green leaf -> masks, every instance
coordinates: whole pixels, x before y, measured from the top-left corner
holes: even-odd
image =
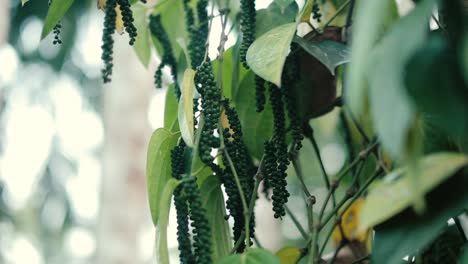
[[[365,230],[380,223],[401,212],[412,204],[413,194],[413,190],[411,180],[412,175],[406,175],[406,168],[400,168],[390,173],[370,190],[363,208],[361,211],[359,230]],[[418,163],[419,171],[418,180],[419,188],[423,195],[427,193],[451,176],[461,168],[468,164],[468,156],[457,153],[439,153],[426,156]]]
[[[443,130],[446,134],[457,140],[465,140],[468,133],[468,108],[466,91],[462,74],[459,70],[457,59],[446,38],[442,33],[432,33],[428,41],[426,41],[425,46],[417,51],[411,58],[405,69],[406,74],[405,79],[408,92],[417,109],[421,111],[426,117],[427,121]]]
[[[461,46],[462,46],[462,56],[460,56],[462,69],[466,83],[468,83],[468,33],[465,33],[463,43]],[[466,89],[468,86],[465,86]]]
[[[284,13],[284,12],[289,5],[293,2],[295,1],[293,0],[274,0],[274,1],[280,8],[282,13]]]
[[[357,4],[355,17],[353,25],[353,36],[351,46],[351,53],[349,69],[347,76],[347,83],[345,97],[352,112],[356,115],[360,115],[364,109],[367,91],[367,85],[365,76],[369,68],[373,66],[369,61],[369,52],[378,40],[383,29],[393,21],[398,15],[395,0],[381,0],[379,1],[359,1]]]
[[[260,36],[274,28],[284,24],[290,23],[295,21],[295,17],[298,12],[298,7],[296,2],[292,2],[286,9],[282,10],[278,4],[273,2],[265,9],[261,9],[257,11],[256,20],[256,37],[259,38]]]
[[[369,70],[369,94],[371,111],[376,130],[383,145],[389,152],[392,156],[396,158],[401,156],[407,143],[409,130],[415,121],[415,110],[413,105],[410,100],[404,84],[405,65],[412,54],[424,44],[427,34],[428,29],[427,24],[432,13],[434,0],[426,0],[419,3],[413,11],[398,22],[374,50],[372,53],[370,62],[372,66]]]
[[[194,139],[194,129],[193,106],[193,99],[194,83],[195,71],[191,69],[187,69],[184,73],[182,85],[182,94],[179,101],[178,112],[178,119],[182,137],[184,141],[189,147],[193,147]]]
[[[462,254],[460,257],[460,259],[459,263],[462,264],[468,263],[468,246],[465,246]]]
[[[134,24],[137,29],[138,34],[136,38],[135,44],[133,46],[138,58],[143,65],[147,68],[149,63],[151,53],[150,38],[150,34],[148,24],[147,13],[147,9],[142,3],[138,3],[131,6],[132,11],[134,15],[133,16],[135,20]]]
[[[296,22],[282,25],[271,30],[264,34],[253,43],[249,48],[246,56],[247,62],[251,69],[258,75],[264,79],[273,83],[279,87],[281,87],[281,76],[286,58],[290,51],[290,45],[296,31]]]
[[[424,214],[419,215],[408,209],[386,222],[375,228],[375,237],[374,244],[372,248],[372,263],[399,263],[404,256],[417,254],[438,237],[447,226],[447,220],[458,215],[462,212],[468,203],[468,194],[465,187],[468,186],[468,174],[464,171],[451,178],[429,193],[427,197],[427,209]]]
[[[166,30],[170,42],[172,46],[173,52],[175,58],[179,58],[181,52],[181,48],[177,42],[177,39],[181,38],[187,41],[188,37],[188,33],[186,29],[185,22],[185,12],[183,6],[183,1],[176,1],[164,0],[155,6],[153,12],[155,14],[159,13],[161,16],[161,22],[163,26]],[[162,54],[162,50],[158,40],[152,36],[153,45],[154,44],[158,54]]]
[[[302,10],[298,15],[296,18],[296,21],[300,23],[301,22],[310,22],[310,17],[312,12],[314,1],[315,0],[307,0]]]
[[[155,241],[157,263],[163,263],[170,264],[169,255],[167,241],[167,227],[169,220],[169,215],[170,211],[172,194],[176,188],[181,182],[171,177],[166,183],[162,192],[160,201],[159,202],[158,210],[160,211],[160,218],[158,223],[156,227],[156,243]]]
[[[60,20],[68,10],[71,6],[73,4],[74,0],[55,0],[57,1],[53,1],[48,10],[47,16],[46,16],[43,29],[41,35],[41,40],[45,38],[52,30],[54,27]]]
[[[176,132],[179,131],[179,126],[177,118],[178,112],[178,105],[176,97],[174,91],[174,84],[170,84],[168,89],[166,92],[165,106],[164,115],[164,128],[172,132]]]
[[[22,6],[23,6],[28,2],[30,1],[28,0],[21,0]]]
[[[263,152],[264,142],[270,139],[273,132],[273,116],[271,106],[268,99],[265,105],[265,109],[261,113],[256,112],[255,88],[254,75],[252,71],[249,71],[245,76],[241,82],[234,102],[241,122],[243,133],[243,139],[245,144],[251,155],[258,159],[261,159]]]
[[[217,264],[262,264],[266,263],[271,264],[280,264],[279,258],[268,251],[258,248],[253,248],[242,254],[235,254],[224,258]]]
[[[301,47],[318,60],[324,65],[325,65],[332,75],[335,75],[335,68],[340,65],[349,62],[349,51],[347,46],[341,43],[333,41],[326,40],[317,42],[310,42],[303,38],[297,37],[294,38],[294,42],[298,43]]]
[[[206,210],[206,214],[211,227],[213,252],[212,255],[213,263],[230,254],[232,247],[229,224],[224,217],[226,215],[225,202],[221,188],[221,184],[218,177],[214,177],[212,173],[202,182],[200,189],[202,204]]]
[[[148,195],[151,212],[153,223],[156,227],[160,213],[160,209],[159,207],[161,202],[163,189],[171,177],[171,150],[176,146],[180,133],[173,133],[166,129],[160,128],[155,131],[150,139],[147,156],[146,173],[147,177]]]

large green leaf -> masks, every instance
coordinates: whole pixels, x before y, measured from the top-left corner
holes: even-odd
[[[137,29],[138,34],[136,38],[135,44],[133,46],[138,58],[142,64],[147,68],[149,63],[151,52],[151,47],[149,27],[148,26],[147,9],[142,3],[137,3],[131,6],[133,12],[133,16],[135,20],[134,24]]]
[[[218,177],[212,176],[208,176],[201,185],[200,190],[203,205],[206,210],[206,214],[211,227],[213,252],[212,257],[213,261],[215,262],[228,255],[232,247],[229,224],[224,217],[226,214],[225,204],[220,182]]]
[[[41,35],[41,40],[45,38],[52,30],[54,27],[60,20],[68,10],[71,6],[73,4],[74,0],[56,0],[54,1],[53,1],[48,10],[47,16],[46,16],[43,29]]]
[[[243,78],[247,71],[239,62],[238,52],[236,53],[238,49],[238,45],[236,42],[236,45],[230,48],[223,53],[222,71],[221,75],[218,74],[219,68],[219,59],[213,61],[213,68],[214,74],[217,79],[222,76],[222,87],[223,95],[228,98],[231,99],[235,98],[235,94],[237,90],[239,81]],[[220,82],[221,80],[216,80]]]
[[[282,13],[284,13],[284,12],[289,5],[294,2],[296,1],[293,0],[274,0],[274,4],[275,2],[280,8]]]
[[[226,257],[217,263],[220,264],[266,264],[264,263],[273,264],[280,264],[279,258],[270,252],[263,249],[257,248],[253,248],[242,254],[237,254]]]
[[[349,71],[347,75],[347,83],[345,97],[352,112],[357,115],[361,114],[364,109],[367,91],[367,85],[365,78],[369,67],[371,67],[369,59],[370,59],[369,52],[375,44],[386,25],[389,25],[397,16],[396,4],[394,0],[382,0],[378,1],[358,1],[353,26],[353,36],[351,46],[351,53]]]
[[[325,65],[332,75],[335,75],[335,68],[340,65],[349,62],[349,51],[347,46],[339,42],[326,40],[317,42],[312,42],[300,37],[294,38],[294,42],[298,43],[303,49],[313,56],[318,60],[324,65]]]
[[[290,51],[290,45],[296,31],[296,22],[282,25],[271,30],[264,34],[253,43],[249,48],[246,55],[247,63],[255,73],[264,79],[273,83],[279,87],[281,87],[281,77],[286,58]]]
[[[265,109],[261,113],[256,112],[255,88],[254,75],[252,71],[249,71],[245,76],[241,82],[234,102],[240,119],[243,131],[243,139],[251,155],[258,159],[261,159],[263,152],[263,148],[265,140],[269,140],[273,132],[273,116],[271,106],[268,99],[265,105]]]
[[[175,132],[179,131],[179,127],[177,119],[178,111],[178,104],[177,99],[174,92],[174,84],[171,84],[166,92],[165,104],[164,117],[164,128],[171,131],[171,132]]]
[[[185,142],[187,146],[192,147],[194,142],[194,131],[193,102],[194,80],[195,75],[195,71],[191,69],[187,69],[184,74],[183,78],[182,87],[182,94],[179,101],[178,112],[178,119],[182,137]]]
[[[423,45],[428,32],[427,24],[431,16],[434,4],[434,0],[426,0],[419,3],[411,13],[400,20],[380,43],[371,54],[372,58],[370,61],[372,66],[369,70],[370,105],[374,123],[377,132],[382,143],[389,153],[395,157],[400,157],[408,143],[408,137],[409,131],[415,121],[415,110],[408,96],[404,83],[404,67],[411,55]]]
[[[292,2],[286,9],[282,10],[276,2],[272,2],[266,9],[261,9],[257,11],[256,20],[256,36],[257,38],[274,28],[284,24],[290,23],[295,21],[295,17],[298,12],[298,7],[296,2]]]
[[[427,197],[427,209],[424,214],[420,215],[417,214],[409,208],[395,217],[375,228],[375,237],[372,254],[372,263],[399,263],[404,256],[417,254],[438,237],[447,226],[448,219],[455,217],[462,212],[468,203],[468,194],[465,187],[468,186],[468,174],[464,171],[451,178],[429,193]]]
[[[160,218],[156,227],[156,240],[155,242],[157,263],[162,263],[169,264],[169,255],[167,241],[167,227],[168,223],[171,204],[171,198],[173,193],[176,188],[181,182],[171,177],[166,183],[162,192],[158,207]]]
[[[150,140],[148,149],[146,169],[147,181],[148,195],[153,224],[157,226],[160,212],[159,208],[163,190],[171,177],[171,150],[176,146],[180,133],[173,133],[166,129],[160,128],[154,132]]]
[[[421,111],[425,116],[427,121],[441,129],[448,135],[460,142],[468,142],[465,135],[468,135],[468,104],[466,104],[468,99],[462,74],[459,70],[459,65],[455,56],[456,53],[451,48],[445,35],[441,33],[433,33],[425,44],[424,48],[420,49],[410,60],[405,69],[406,75],[405,79],[408,91],[417,109]]]
[[[405,167],[394,171],[389,174],[371,189],[361,212],[359,227],[360,230],[365,230],[380,223],[401,212],[411,205],[413,197],[412,181],[409,179],[415,175],[407,175]],[[457,153],[439,153],[426,156],[418,163],[419,171],[418,180],[419,188],[422,194],[426,194],[452,175],[461,168],[468,164],[468,156]]]

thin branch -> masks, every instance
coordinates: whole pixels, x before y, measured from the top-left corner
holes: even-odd
[[[302,237],[306,240],[310,238],[302,226],[299,222],[297,218],[289,208],[285,205],[284,206],[286,212],[289,216],[298,230],[301,233]]]
[[[326,22],[325,23],[323,27],[324,28],[326,28],[340,13],[350,4],[351,0],[347,0],[346,2],[342,4],[333,16]]]

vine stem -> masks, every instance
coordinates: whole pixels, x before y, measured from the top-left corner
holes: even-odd
[[[332,17],[326,22],[324,24],[323,28],[326,28],[344,9],[350,4],[352,0],[347,0],[346,2],[342,4]]]
[[[302,226],[299,222],[297,218],[289,208],[285,205],[284,207],[286,211],[286,212],[289,216],[298,230],[301,234],[304,239],[306,240],[310,237],[308,235]]]

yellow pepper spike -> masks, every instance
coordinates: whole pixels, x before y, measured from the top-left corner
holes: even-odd
[[[107,0],[98,0],[97,3],[97,8],[101,10],[104,10],[105,5],[106,1]]]
[[[341,231],[338,225],[333,229],[332,238],[335,245],[338,246],[343,238],[342,235],[349,241],[357,241],[364,242],[368,239],[369,235],[369,231],[358,232],[359,220],[359,213],[364,203],[364,199],[360,198],[353,203],[343,214],[341,220]]]
[[[123,34],[124,32],[124,26],[123,17],[121,12],[120,7],[118,4],[115,9],[116,11],[116,30],[119,34]]]
[[[283,264],[296,264],[301,254],[299,248],[290,246],[289,247],[285,247],[279,250],[276,254],[276,256],[280,259],[280,263]]]

